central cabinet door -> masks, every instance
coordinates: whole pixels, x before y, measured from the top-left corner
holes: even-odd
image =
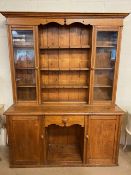
[[[39,140],[40,134],[40,128],[39,117],[37,116],[12,116],[11,123],[11,131],[12,135],[11,148],[12,146],[13,155],[11,158],[13,162],[11,163],[16,164],[26,164],[39,164],[40,160],[40,138]]]
[[[116,119],[120,117],[118,116],[91,116],[89,119],[89,127],[87,132],[88,136],[88,145],[87,163],[89,163],[91,165],[112,165],[116,163],[115,156],[117,152],[117,142],[118,126],[119,119]]]

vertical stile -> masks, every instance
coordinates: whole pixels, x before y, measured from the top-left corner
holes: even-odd
[[[9,57],[10,61],[11,73],[11,78],[13,83],[12,84],[13,98],[13,102],[16,103],[17,101],[17,91],[16,87],[15,74],[15,67],[13,63],[14,63],[14,53],[12,43],[13,43],[12,40],[12,35],[11,30],[12,28],[9,24],[7,30],[8,30],[7,34],[8,32],[8,39],[9,53],[10,51]]]
[[[115,68],[114,79],[113,84],[112,99],[112,105],[116,104],[115,103],[116,97],[117,83],[118,78],[119,66],[120,58],[120,54],[121,44],[120,46],[122,35],[122,27],[119,27],[118,32],[117,47],[117,52],[116,59]]]
[[[37,96],[37,103],[40,104],[41,104],[41,86],[40,82],[41,84],[40,79],[40,75],[41,77],[40,72],[41,74],[40,69],[40,62],[39,47],[39,36],[40,34],[39,33],[38,26],[34,26],[33,28],[34,32],[34,39],[35,47],[34,45],[35,51],[35,65],[36,71],[35,69],[36,73],[36,78],[37,76],[36,80],[37,88],[36,86]]]
[[[90,69],[90,76],[89,91],[89,104],[92,104],[93,100],[93,94],[94,80],[94,73],[95,59],[96,45],[96,29],[94,25],[92,31],[91,46],[91,54]]]

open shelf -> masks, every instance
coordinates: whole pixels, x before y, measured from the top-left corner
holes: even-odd
[[[90,63],[91,65],[90,58],[90,51],[81,49],[78,49],[74,50],[50,50],[50,52],[46,51],[40,53],[40,67],[45,69],[63,69],[68,70],[68,69],[72,70],[76,69],[76,70],[80,69],[84,70],[85,68],[87,71],[89,67],[90,69]]]
[[[91,43],[92,33],[91,31],[92,27],[90,26],[86,26],[80,23],[75,23],[68,26],[66,25],[62,26],[58,24],[54,23],[49,23],[51,24],[43,25],[39,26],[39,43],[40,67],[40,71],[41,103],[56,103],[54,102],[68,103],[74,102],[81,103],[88,103],[89,95],[90,68],[91,64],[91,47],[92,47]]]
[[[90,45],[85,45],[79,46],[80,45],[76,46],[63,47],[59,46],[61,47],[54,47],[56,46],[52,47],[44,47],[40,46],[40,49],[43,50],[45,49],[46,50],[50,49],[48,50],[53,49],[89,49],[90,47]]]
[[[40,68],[41,71],[86,71],[87,69],[87,71],[91,69],[89,68]],[[104,67],[102,68],[93,68],[96,70],[112,70],[115,68],[111,67],[106,67],[108,68]],[[27,68],[15,68],[18,69],[29,69]],[[31,69],[36,69],[34,68],[28,68]]]
[[[77,164],[82,163],[82,160],[80,154],[79,146],[74,144],[67,145],[65,144],[66,145],[62,144],[51,144],[49,145],[48,156],[48,163],[51,164],[55,164],[57,162],[65,163],[68,162],[79,163]]]
[[[41,71],[81,71],[90,70],[90,68],[40,68]]]
[[[65,102],[69,103],[71,102],[84,103],[88,103],[89,97],[89,88],[42,88],[41,91],[41,97],[42,103],[47,102],[61,102],[61,103]]]
[[[88,88],[88,86],[84,85],[83,86],[79,85],[43,85],[45,86],[41,86],[41,88],[50,88],[48,89],[53,88],[78,88],[76,89],[81,88]]]
[[[62,163],[60,162],[64,163],[68,162],[82,163],[83,159],[83,146],[84,128],[77,124],[67,127],[63,126],[63,127],[56,125],[52,124],[54,125],[50,125],[46,128],[47,146],[47,162],[51,164]],[[63,139],[60,139],[61,138]]]

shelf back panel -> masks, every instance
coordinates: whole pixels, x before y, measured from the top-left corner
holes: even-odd
[[[40,65],[39,65],[42,70],[40,72],[41,99],[42,103],[47,102],[84,102],[88,103],[89,95],[89,91],[90,71],[89,72],[91,61],[91,27],[78,23],[74,23],[68,26],[66,25],[62,26],[56,23],[50,23],[48,24],[39,26],[39,43],[40,51],[39,49],[40,55]]]
[[[88,97],[88,89],[84,89],[72,88],[63,88],[65,89],[59,88],[52,88],[50,89],[46,88],[41,90],[42,100],[43,104],[45,102],[83,102],[87,103]]]

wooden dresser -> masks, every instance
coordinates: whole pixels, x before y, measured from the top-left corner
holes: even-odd
[[[119,143],[121,123],[121,117],[124,113],[115,103],[120,52],[120,47],[123,19],[129,14],[123,13],[54,13],[32,12],[1,12],[7,19],[8,35],[10,55],[10,61],[12,80],[13,97],[14,103],[5,113],[7,117],[7,125],[9,144],[10,166],[15,167],[58,166],[109,166],[118,164],[118,159]]]

